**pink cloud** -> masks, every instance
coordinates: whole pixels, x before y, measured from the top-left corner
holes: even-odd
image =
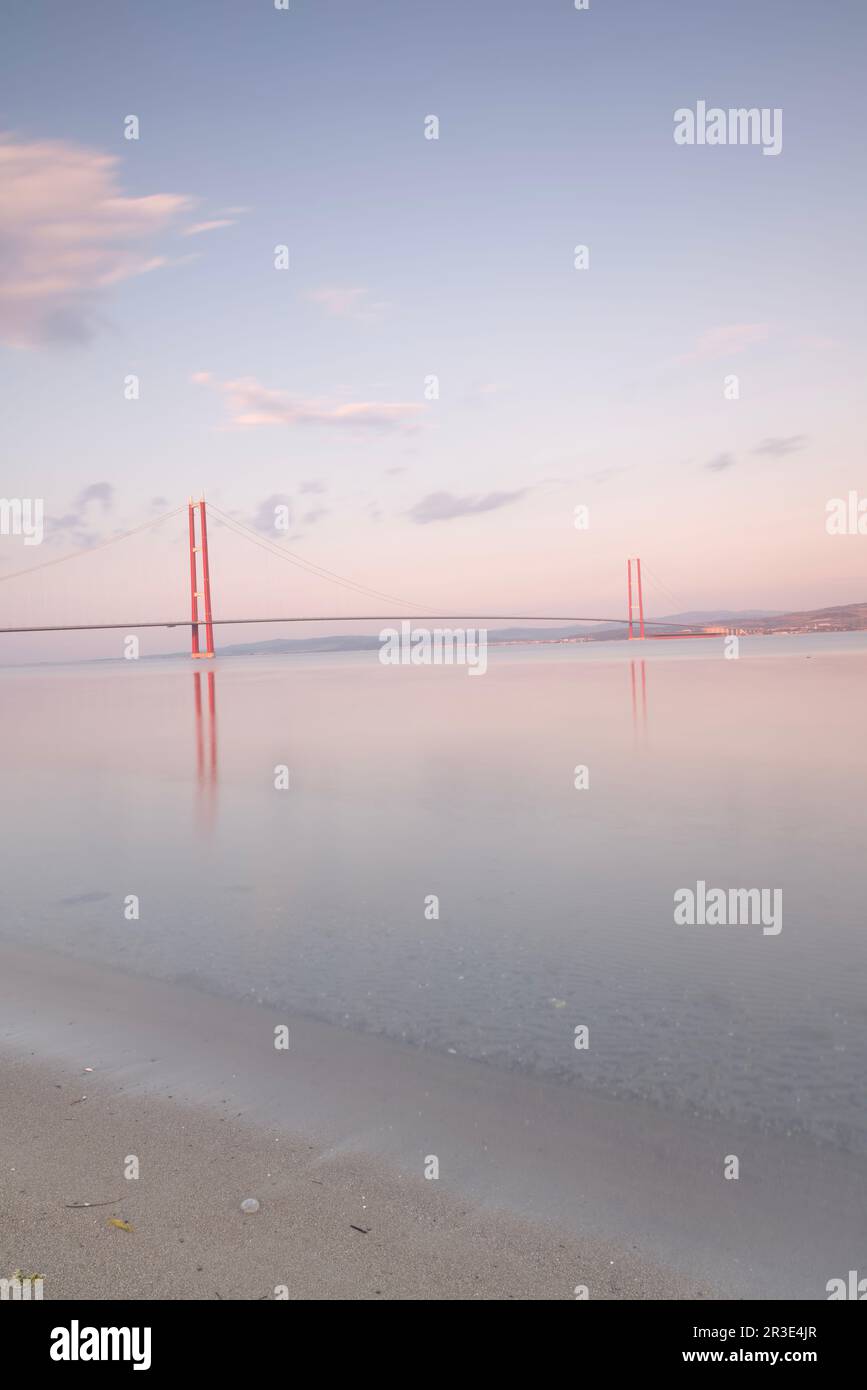
[[[201,234],[213,230],[237,225],[236,219],[232,218],[220,218],[208,221],[204,221],[193,224],[183,229],[183,236],[191,236]]]
[[[748,348],[767,339],[770,331],[769,325],[760,323],[745,323],[720,326],[707,330],[700,335],[693,350],[676,360],[685,362],[730,356],[744,351]]]
[[[226,401],[231,424],[238,427],[256,427],[266,425],[317,425],[321,426],[412,429],[417,426],[424,405],[415,403],[369,401],[337,404],[320,399],[300,400],[291,397],[284,392],[266,388],[254,378],[249,377],[214,383]],[[194,380],[209,381],[209,373],[195,373]]]
[[[306,297],[310,301],[321,305],[329,315],[336,317],[351,318],[367,321],[374,320],[386,306],[383,302],[374,302],[369,299],[369,291],[362,287],[324,287],[307,292]]]
[[[809,350],[823,352],[832,350],[838,347],[839,343],[835,340],[829,337],[817,335],[808,335],[797,338],[798,345]]]
[[[166,258],[154,250],[153,243],[193,201],[182,195],[160,193],[139,197],[125,197],[117,183],[118,158],[60,141],[25,141],[0,134],[0,246],[0,341],[23,348],[47,341],[84,341],[93,335],[105,293],[113,285],[165,265]]]

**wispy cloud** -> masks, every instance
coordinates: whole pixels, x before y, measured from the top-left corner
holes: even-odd
[[[807,444],[807,437],[803,435],[795,435],[784,437],[767,437],[752,451],[757,454],[768,455],[776,457],[782,457],[802,449]]]
[[[298,517],[296,499],[288,493],[274,493],[263,499],[257,506],[253,514],[247,517],[236,511],[232,514],[239,520],[244,520],[262,534],[280,543],[292,539],[299,539],[301,533],[288,534],[289,528],[299,522],[311,526],[330,514],[329,509],[323,506],[315,507]],[[302,486],[298,491],[303,492],[310,490]],[[281,523],[278,527],[278,516]]]
[[[139,197],[124,196],[117,182],[118,158],[62,141],[27,141],[0,134],[0,246],[0,340],[14,347],[30,347],[47,342],[82,343],[92,338],[100,322],[102,304],[110,287],[166,264],[166,257],[155,252],[153,244],[193,202],[185,195],[160,193]]]
[[[104,511],[110,511],[113,505],[114,489],[110,484],[103,482],[90,484],[80,493],[76,504],[79,510],[84,511],[90,503],[97,502],[101,504]]]
[[[804,347],[812,351],[816,351],[823,352],[832,350],[840,346],[838,341],[827,336],[819,335],[803,335],[797,339],[799,346]]]
[[[807,436],[801,435],[782,437],[767,437],[752,450],[753,454],[777,457],[784,457],[803,448],[807,442]],[[736,461],[735,456],[731,453],[727,452],[716,455],[703,466],[712,471],[723,471],[733,466]]]
[[[93,515],[94,508],[104,515],[110,514],[114,505],[114,488],[106,482],[95,482],[82,489],[72,506],[72,510],[59,517],[48,517],[46,529],[48,542],[57,541],[83,548],[94,544],[103,538],[102,532],[94,528]]]
[[[462,397],[462,404],[476,408],[480,408],[492,402],[494,397],[500,397],[507,393],[510,388],[495,382],[487,382],[470,386]]]
[[[743,323],[720,326],[707,330],[700,335],[692,350],[677,359],[680,363],[728,357],[738,354],[768,338],[770,330],[769,325],[761,323]]]
[[[407,430],[417,428],[424,406],[419,403],[366,401],[337,404],[322,399],[300,400],[285,393],[267,388],[251,377],[215,383],[207,372],[196,372],[192,379],[200,384],[212,384],[224,397],[232,426],[249,428],[270,425],[298,426],[313,425],[342,428],[389,429]]]
[[[495,510],[513,503],[526,495],[529,489],[524,488],[509,492],[492,492],[485,494],[459,497],[447,492],[438,492],[429,494],[412,507],[407,514],[418,524],[427,524]]]
[[[356,319],[360,321],[370,321],[376,319],[387,306],[383,301],[371,301],[369,289],[362,287],[323,287],[307,292],[306,297],[310,301],[321,305],[329,315],[335,317]]]
[[[214,230],[237,225],[237,219],[220,218],[207,221],[203,221],[195,223],[183,229],[182,234],[185,236],[192,236],[197,235]]]
[[[605,484],[613,478],[630,470],[633,465],[620,465],[618,466],[610,466],[590,472],[586,476],[589,482],[599,485]],[[563,481],[558,479],[553,479],[552,482],[558,482]]]
[[[254,528],[264,534],[271,535],[283,535],[276,530],[277,507],[287,507],[287,519],[290,525],[293,520],[293,498],[286,494],[272,494],[264,499],[258,506],[252,518],[252,524]]]

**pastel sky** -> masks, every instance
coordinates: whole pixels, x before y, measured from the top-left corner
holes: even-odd
[[[50,522],[41,548],[0,536],[0,577],[134,528],[199,494],[279,547],[377,590],[441,611],[622,614],[626,556],[639,553],[646,567],[648,611],[809,607],[867,599],[866,540],[825,534],[826,500],[866,487],[859,410],[864,389],[864,52],[867,16],[862,0],[595,1],[583,12],[570,0],[365,0],[290,0],[288,12],[265,0],[95,0],[77,6],[32,0],[6,11],[0,61],[0,347],[5,399],[0,497],[43,498]],[[1,624],[184,618],[188,605],[184,515],[151,532],[0,587]],[[378,605],[250,545],[213,519],[214,608],[223,616],[377,611]],[[777,158],[754,146],[684,147],[673,142],[674,112],[704,100],[709,106],[782,108],[784,147]],[[0,659],[118,653],[115,636],[8,640]],[[149,652],[181,647],[182,633],[147,635]],[[290,507],[289,534],[273,530],[274,506]],[[589,269],[573,267],[575,245],[590,247]],[[725,377],[738,375],[740,399],[726,399]],[[124,379],[136,375],[140,399],[125,400]],[[289,246],[289,270],[274,268],[278,245]],[[577,505],[589,507],[589,529],[574,528]],[[127,116],[138,117],[140,139],[124,138]],[[440,399],[425,398],[425,379],[437,376]],[[424,138],[429,115],[439,118],[439,139]]]

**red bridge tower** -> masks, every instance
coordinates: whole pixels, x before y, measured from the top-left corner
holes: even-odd
[[[191,497],[188,505],[189,522],[191,600],[191,654],[193,658],[214,658],[214,648],[208,555],[206,509],[204,496],[196,504]],[[205,650],[199,650],[199,628],[202,624],[205,629]],[[200,598],[204,602],[204,622],[200,624],[198,602]],[[199,514],[199,545],[196,544],[196,510]],[[201,571],[201,590],[198,586],[198,572]],[[197,556],[201,556],[201,561],[197,563]]]
[[[627,559],[628,611],[628,623],[629,627],[628,636],[631,641],[635,636],[633,628],[634,616],[633,587],[633,564],[636,568],[636,581],[638,612],[639,631],[638,636],[643,640],[645,636],[641,568],[640,558]]]

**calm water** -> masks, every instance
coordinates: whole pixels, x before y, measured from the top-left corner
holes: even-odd
[[[299,1011],[439,1049],[689,1110],[701,1110],[867,1152],[867,945],[864,781],[865,635],[742,640],[740,660],[724,660],[720,642],[647,643],[644,663],[637,644],[493,650],[487,676],[469,678],[464,670],[382,667],[374,655],[222,659],[197,679],[184,659],[0,671],[3,730],[2,934],[77,956]],[[776,937],[757,926],[674,926],[673,893],[702,879],[710,886],[783,889],[783,928]],[[122,904],[129,893],[140,896],[140,920],[125,921]],[[572,1046],[577,1024],[590,1027],[589,1051]],[[277,764],[290,768],[289,791],[273,788]],[[589,767],[589,790],[572,785],[577,764]],[[440,920],[425,919],[425,898],[439,896]]]

